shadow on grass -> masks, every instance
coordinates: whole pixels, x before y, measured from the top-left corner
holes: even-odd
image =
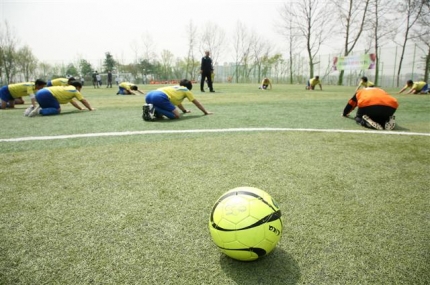
[[[395,131],[410,131],[410,129],[406,128],[403,127],[398,124],[396,124],[394,129],[392,130]],[[354,122],[355,120],[355,118],[351,116],[347,116],[349,117],[344,117],[344,118],[353,120]],[[363,129],[369,129],[364,127],[363,127]]]
[[[169,119],[165,118],[161,119],[157,119],[152,123],[173,123],[179,121],[187,120],[192,119],[196,119],[206,116],[204,115],[188,115],[190,114],[183,116],[178,120],[176,119]]]
[[[280,248],[276,248],[272,253],[264,257],[260,260],[249,262],[244,262],[235,260],[223,254],[221,255],[220,260],[221,267],[228,277],[229,276],[237,284],[241,285],[262,284],[281,284],[286,285],[293,284],[297,284],[300,279],[301,275],[299,266],[292,256]]]
[[[85,112],[91,112],[88,110],[83,110],[85,111],[78,110],[74,110],[70,111],[61,112],[58,114],[56,114],[61,116],[75,114]]]
[[[393,131],[410,131],[410,129],[406,128],[403,127],[397,124],[396,123],[395,129],[394,127]]]

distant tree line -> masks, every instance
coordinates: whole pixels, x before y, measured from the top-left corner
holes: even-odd
[[[319,56],[323,47],[328,45],[335,49],[333,54],[341,56],[350,56],[358,47],[368,53],[374,53],[380,58],[381,47],[394,43],[400,50],[399,60],[397,68],[397,85],[402,84],[400,77],[405,59],[405,51],[410,42],[416,42],[425,56],[419,59],[423,66],[424,80],[428,82],[430,67],[430,1],[426,0],[289,0],[282,2],[278,15],[273,15],[278,21],[275,28],[280,37],[285,38],[285,45],[281,47],[274,46],[271,40],[254,31],[239,21],[231,32],[231,37],[227,39],[225,31],[216,24],[210,22],[198,29],[191,20],[186,27],[187,54],[182,57],[176,56],[168,50],[162,50],[159,54],[155,54],[156,46],[150,34],[143,34],[141,43],[133,42],[131,46],[134,58],[130,59],[115,58],[110,52],[105,52],[102,66],[94,66],[86,59],[80,57],[65,65],[42,62],[37,59],[28,45],[20,46],[19,39],[7,22],[0,23],[0,78],[3,84],[11,82],[39,78],[46,79],[68,75],[89,77],[96,69],[100,73],[111,71],[130,74],[134,78],[153,78],[160,81],[183,78],[196,80],[199,75],[200,58],[205,50],[209,50],[215,63],[222,65],[219,60],[227,52],[233,59],[234,68],[229,70],[229,82],[248,82],[252,79],[258,81],[271,74],[282,74],[291,84],[296,83],[298,78],[315,76],[315,66],[321,65]],[[380,64],[376,64],[374,84],[378,84]],[[340,71],[336,84],[343,85],[344,72]],[[329,62],[326,67],[323,77],[331,72]],[[309,67],[303,70],[303,61]]]

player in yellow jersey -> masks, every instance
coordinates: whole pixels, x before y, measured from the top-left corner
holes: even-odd
[[[58,78],[50,80],[47,83],[47,87],[56,86],[67,86],[71,83],[69,82],[75,81],[74,77],[69,77],[71,78]]]
[[[129,82],[123,82],[119,84],[119,90],[116,95],[137,95],[132,91],[136,91],[142,94],[146,94],[144,92],[138,89],[137,85]]]
[[[88,110],[92,111],[94,110],[88,102],[82,95],[80,91],[82,87],[81,83],[77,81],[72,81],[69,86],[55,86],[49,87],[39,90],[36,94],[36,99],[39,104],[29,115],[29,117],[33,117],[37,115],[47,116],[50,115],[56,115],[60,113],[61,109],[60,104],[65,104],[70,103],[76,108],[80,110],[85,110],[78,104],[73,99],[77,98]]]
[[[259,85],[259,89],[265,90],[272,89],[272,84],[269,78],[264,78],[262,81],[260,87]]]
[[[36,91],[45,87],[46,83],[45,81],[39,79],[34,82],[28,82],[12,84],[7,85],[0,88],[1,109],[11,108],[15,108],[15,99],[26,96],[30,96],[32,102],[32,106],[35,107],[36,105],[35,95]]]
[[[319,85],[321,91],[322,89],[322,87],[321,82],[319,78],[319,76],[315,76],[315,77],[310,79],[307,83],[306,90],[315,90],[315,86],[318,85]]]
[[[411,81],[413,80],[408,80],[405,86],[398,92],[399,94],[403,92],[407,89],[410,88],[410,91],[406,93],[408,94],[427,94],[429,91],[429,87],[427,83],[423,81],[415,82]]]
[[[190,113],[191,111],[184,108],[182,104],[183,100],[186,98],[191,102],[206,115],[212,114],[212,112],[207,111],[204,107],[198,100],[194,98],[193,94],[191,93],[192,85],[191,81],[184,79],[180,81],[179,86],[170,86],[157,89],[148,93],[145,98],[146,103],[143,107],[143,119],[146,121],[153,121],[157,118],[161,118],[165,116],[170,119],[179,119],[181,113]]]
[[[367,80],[369,79],[365,76],[364,76],[360,78],[362,79],[361,80],[359,84],[356,89],[356,92],[361,88],[375,87],[373,82]]]

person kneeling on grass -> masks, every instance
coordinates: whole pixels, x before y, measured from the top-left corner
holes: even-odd
[[[399,105],[397,100],[385,91],[379,88],[365,88],[357,91],[353,97],[348,102],[342,114],[343,117],[348,117],[350,112],[351,112],[358,106],[357,112],[355,118],[356,123],[368,128],[380,130],[392,130],[395,126],[395,118],[394,114]]]
[[[18,98],[21,98],[23,104],[22,96],[29,96],[31,100],[31,106],[30,107],[34,109],[36,106],[35,93],[46,86],[46,82],[39,79],[34,82],[27,82],[12,84],[7,85],[0,88],[0,93],[1,105],[0,109],[8,109],[6,108],[12,109],[14,108]],[[29,112],[32,110],[28,111]]]
[[[315,76],[315,77],[308,80],[307,83],[307,84],[305,88],[307,90],[315,90],[316,85],[319,85],[321,92],[322,90],[322,86],[319,76]]]
[[[60,114],[61,110],[60,104],[65,104],[70,103],[76,108],[80,110],[85,110],[73,100],[75,98],[81,102],[87,109],[91,111],[96,109],[92,108],[86,99],[85,100],[80,92],[82,87],[81,83],[77,81],[72,81],[69,86],[60,86],[48,87],[37,91],[36,96],[36,101],[38,102],[39,106],[34,109],[29,115],[29,117],[33,117],[37,115],[47,116]]]
[[[365,76],[364,76],[360,78],[362,79],[361,80],[358,86],[357,85],[356,91],[357,91],[362,88],[375,87],[374,83],[368,80],[369,79]]]
[[[196,100],[190,90],[192,90],[192,82],[186,79],[180,81],[179,86],[163,87],[148,93],[145,98],[146,103],[143,107],[143,120],[148,121],[153,121],[157,118],[162,118],[165,116],[170,119],[179,119],[181,114],[180,110],[183,114],[192,112],[184,108],[181,102],[186,98],[195,105],[206,115],[212,114],[212,112],[207,111],[197,99]]]
[[[429,85],[425,82],[424,81],[414,82],[412,80],[408,80],[405,86],[398,92],[399,94],[403,92],[407,89],[410,89],[408,93],[407,91],[407,94],[428,94],[426,93],[430,92]]]
[[[264,78],[262,81],[260,87],[259,85],[259,89],[265,90],[272,89],[272,84],[269,78]]]
[[[70,85],[70,82],[75,81],[75,78],[73,77],[69,77],[71,78],[58,78],[52,79],[48,81],[46,87],[59,86],[66,86]]]
[[[119,84],[119,90],[116,95],[137,95],[132,91],[136,91],[142,94],[146,94],[144,92],[138,89],[137,85],[132,83],[127,82],[123,82]]]

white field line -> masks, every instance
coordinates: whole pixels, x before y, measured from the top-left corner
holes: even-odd
[[[102,133],[75,134],[69,135],[46,136],[14,138],[0,139],[0,142],[15,142],[30,141],[49,140],[68,139],[79,138],[102,137],[117,136],[140,135],[163,134],[201,133],[211,133],[234,132],[317,132],[340,133],[354,133],[369,134],[392,135],[419,136],[430,136],[430,133],[401,132],[395,131],[358,130],[325,129],[310,129],[278,128],[230,128],[226,129],[206,129],[184,130],[159,130],[112,132]]]

